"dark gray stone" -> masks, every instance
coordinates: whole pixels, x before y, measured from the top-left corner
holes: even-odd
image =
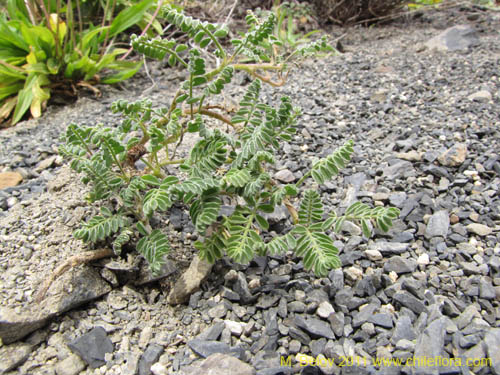
[[[304,330],[309,333],[314,337],[324,337],[328,339],[335,339],[335,336],[329,324],[325,321],[314,318],[305,318],[299,315],[297,315],[294,320],[296,326]]]
[[[391,343],[395,344],[402,339],[405,339],[411,341],[417,338],[417,334],[413,328],[410,317],[405,315],[401,315],[396,322],[395,328],[393,334],[391,338]]]
[[[393,299],[397,302],[413,311],[417,315],[425,311],[426,309],[425,305],[419,300],[415,297],[409,293],[405,291],[399,291],[394,294]]]
[[[491,281],[484,279],[486,278],[481,278],[479,284],[479,297],[482,298],[489,300],[494,300],[496,297],[496,293],[495,289],[492,284]]]
[[[158,361],[161,355],[164,351],[164,347],[160,345],[156,344],[149,344],[145,351],[140,358],[138,367],[139,369],[139,375],[149,375],[152,373],[150,369],[152,365]]]
[[[308,344],[312,341],[309,335],[297,327],[291,326],[289,329],[289,334],[292,339],[294,339],[298,340],[301,344],[306,345],[310,345]]]
[[[395,163],[383,169],[383,176],[382,176],[384,180],[392,180],[403,177],[403,176],[407,175],[409,171],[414,171],[412,163],[404,160],[400,160]]]
[[[380,241],[379,241],[370,246],[370,249],[379,251],[383,254],[385,255],[390,254],[401,254],[408,250],[409,246],[411,246],[407,243],[390,242]]]
[[[113,344],[107,335],[106,331],[101,327],[95,327],[94,329],[76,339],[68,344],[68,347],[82,358],[90,367],[95,368],[102,367],[105,363],[105,354],[114,352]]]
[[[425,235],[426,238],[438,237],[446,237],[449,228],[450,222],[449,215],[446,210],[440,210],[442,211],[435,212],[430,218],[427,224]]]
[[[264,311],[263,315],[265,324],[265,331],[267,335],[276,335],[278,332],[277,310],[277,309],[278,308],[274,308]]]
[[[216,323],[210,327],[206,328],[203,332],[196,336],[197,339],[204,340],[210,340],[208,341],[216,340],[219,338],[222,332],[225,327],[225,325],[223,321]]]
[[[418,265],[416,261],[410,258],[406,259],[399,256],[394,256],[389,258],[384,265],[384,271],[388,273],[392,271],[396,272],[398,274],[410,273],[414,272]]]
[[[477,46],[479,42],[476,29],[469,25],[456,25],[445,30],[425,43],[426,47],[431,50],[435,49],[439,51],[447,52],[451,51],[464,50],[470,47]]]
[[[238,272],[238,274],[237,278],[232,287],[233,291],[239,294],[240,298],[240,302],[243,304],[249,304],[253,302],[257,299],[258,296],[254,296],[250,291],[249,287],[244,274],[242,272]]]
[[[445,335],[446,335],[446,327],[447,317],[442,317],[435,320],[429,324],[422,334],[418,337],[415,349],[414,356],[417,358],[435,358],[443,356]],[[414,375],[439,375],[439,366],[429,366],[424,364],[420,365],[417,361],[414,371]]]
[[[0,337],[5,345],[16,341],[24,337],[35,330],[44,326],[54,317],[81,305],[98,298],[108,293],[111,289],[110,285],[102,279],[98,272],[93,268],[89,266],[82,266],[84,267],[72,268],[54,281],[47,292],[44,300],[38,305],[34,304],[24,312],[19,314],[6,307],[0,307]],[[69,289],[71,293],[67,294]]]
[[[277,294],[264,294],[259,297],[257,302],[255,306],[258,308],[264,309],[268,309],[271,307],[276,306],[279,301],[281,297]]]
[[[345,317],[343,312],[340,311],[330,315],[328,318],[329,321],[333,331],[338,338],[342,337],[343,335],[345,323]]]
[[[393,320],[391,315],[387,313],[376,313],[370,317],[368,321],[374,324],[383,328],[390,329],[394,328],[393,327]]]
[[[238,350],[234,350],[237,349],[222,342],[211,340],[206,340],[194,339],[188,341],[187,344],[192,351],[201,357],[206,358],[212,354],[219,353],[233,355],[239,358],[240,354]]]
[[[352,322],[352,327],[356,328],[360,327],[363,323],[368,322],[375,312],[380,306],[380,302],[379,304],[371,303],[363,308],[360,312],[355,315]]]
[[[232,290],[225,287],[223,287],[223,289],[221,293],[221,297],[228,299],[230,301],[236,302],[240,300],[240,295]]]
[[[491,365],[491,369],[494,375],[500,375],[500,328],[495,328],[488,330],[484,338],[484,343],[486,351],[487,357],[491,359],[492,364]]]

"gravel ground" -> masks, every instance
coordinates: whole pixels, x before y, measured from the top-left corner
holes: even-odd
[[[350,138],[355,141],[355,158],[339,177],[322,188],[324,203],[331,208],[345,207],[355,198],[372,205],[389,204],[401,208],[401,216],[391,231],[366,240],[356,226],[346,226],[337,239],[344,270],[335,270],[323,279],[304,271],[302,262],[291,254],[257,259],[246,268],[222,259],[187,305],[172,307],[166,301],[172,278],[138,287],[125,286],[114,289],[103,297],[64,314],[19,343],[0,346],[0,358],[17,359],[20,365],[7,374],[136,374],[209,373],[208,368],[227,363],[235,374],[362,374],[375,373],[376,366],[364,366],[364,360],[426,358],[471,359],[490,357],[493,363],[471,366],[380,366],[378,374],[500,374],[500,155],[500,14],[469,9],[440,11],[388,26],[349,30],[342,40],[346,53],[305,64],[279,91],[265,90],[264,97],[272,101],[284,93],[303,109],[298,136],[283,148],[284,158],[279,168],[289,170],[297,180],[314,157],[326,155]],[[114,100],[147,97],[160,105],[167,103],[180,73],[158,67],[152,70],[155,88],[144,75],[123,84],[122,89],[104,88],[102,99],[84,98],[71,106],[49,109],[41,119],[28,121],[1,132],[0,170],[21,172],[25,180],[16,187],[0,190],[0,297],[2,304],[21,314],[32,304],[34,290],[64,258],[89,249],[70,235],[73,229],[96,209],[87,207],[82,192],[86,189],[56,154],[59,136],[70,122],[90,124],[118,122],[108,109]],[[422,44],[445,28],[465,23],[477,26],[480,44],[457,52],[434,52],[424,49]],[[92,368],[77,355],[72,342],[85,334],[108,336],[111,347],[101,367]],[[182,209],[170,216],[171,233],[177,240],[172,260],[182,270],[192,257],[190,242],[192,227]],[[331,367],[280,366],[280,357],[299,354],[337,359]],[[202,369],[196,367],[213,352],[231,355],[205,362]],[[286,228],[287,220],[276,221],[271,228],[278,234]],[[344,30],[332,29],[331,36],[338,37]],[[233,93],[243,92],[245,87],[235,85]],[[251,366],[232,362],[235,357]]]

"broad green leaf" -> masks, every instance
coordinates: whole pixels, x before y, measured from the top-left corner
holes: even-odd
[[[144,14],[150,7],[153,4],[154,0],[144,0],[130,7],[128,7],[121,11],[113,20],[110,26],[109,33],[109,37],[113,37],[125,30],[138,23],[142,18]],[[104,41],[104,34],[102,34],[100,38],[100,42]]]

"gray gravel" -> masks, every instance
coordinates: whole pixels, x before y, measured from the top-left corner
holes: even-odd
[[[175,277],[138,287],[119,286],[102,298],[66,313],[22,341],[0,347],[0,373],[17,374],[202,374],[219,367],[219,373],[264,374],[352,374],[374,373],[376,366],[341,366],[347,360],[399,359],[440,357],[446,359],[492,358],[491,366],[479,363],[469,369],[475,374],[500,374],[500,196],[500,44],[500,14],[465,8],[425,14],[415,20],[382,27],[349,30],[342,42],[347,52],[327,59],[307,62],[278,93],[266,89],[264,97],[271,100],[284,93],[304,109],[297,138],[283,146],[282,178],[297,180],[315,157],[327,155],[349,138],[355,141],[355,158],[340,176],[321,188],[326,205],[340,210],[356,198],[371,205],[392,204],[401,209],[401,216],[388,234],[379,233],[367,241],[356,226],[346,226],[336,238],[344,268],[316,279],[291,252],[282,256],[257,258],[248,266],[235,265],[226,259],[217,262],[201,290],[192,295],[187,305],[172,307],[165,301]],[[41,119],[28,121],[1,132],[0,170],[21,172],[23,184],[0,191],[0,301],[20,313],[32,303],[35,288],[64,258],[89,249],[71,236],[72,230],[96,209],[85,206],[80,181],[56,156],[59,135],[70,122],[114,124],[119,120],[108,110],[114,99],[146,97],[165,105],[179,74],[174,70],[152,69],[156,87],[144,93],[151,83],[143,76],[124,84],[124,90],[106,88],[102,99],[85,98],[67,107],[50,109]],[[447,27],[467,23],[478,28],[479,45],[455,52],[434,52],[424,48],[424,43]],[[185,212],[179,208],[169,223],[175,246],[172,260],[183,270],[193,256],[190,244],[192,227]],[[418,366],[394,367],[380,366],[380,374],[470,374],[468,366]],[[320,367],[281,366],[280,357],[298,354],[337,360],[335,365]],[[96,331],[103,346],[93,346],[95,369],[70,349],[76,343],[89,342]],[[277,234],[286,229],[288,219],[278,216],[270,228]],[[332,29],[334,38],[344,31]],[[246,87],[234,87],[238,94]]]

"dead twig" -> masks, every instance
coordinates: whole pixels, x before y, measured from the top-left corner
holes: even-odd
[[[95,250],[89,251],[73,256],[68,259],[63,263],[57,267],[55,271],[43,282],[41,288],[37,292],[35,296],[35,302],[40,303],[44,298],[47,291],[52,283],[65,272],[70,269],[79,266],[79,265],[88,263],[92,261],[108,257],[114,256],[113,250],[109,249],[101,249],[99,250]]]

